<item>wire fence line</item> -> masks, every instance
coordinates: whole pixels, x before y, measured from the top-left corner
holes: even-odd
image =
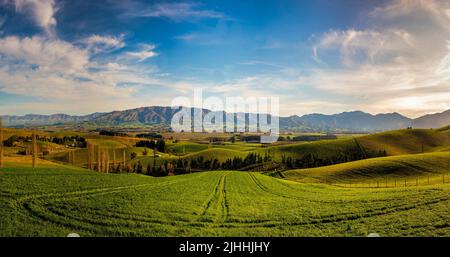
[[[432,185],[445,184],[450,183],[450,176],[443,174],[444,175],[422,176],[402,178],[392,178],[376,179],[369,181],[365,181],[361,182],[357,181],[346,181],[342,180],[338,181],[326,178],[321,180],[321,183],[347,188],[393,188],[406,187],[423,186]]]

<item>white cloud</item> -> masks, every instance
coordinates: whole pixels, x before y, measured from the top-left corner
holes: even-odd
[[[61,40],[36,36],[20,38],[15,36],[0,38],[0,91],[14,95],[38,98],[47,105],[36,104],[30,111],[39,111],[40,106],[46,109],[52,102],[54,110],[63,111],[74,112],[77,105],[84,110],[104,111],[121,107],[130,107],[136,101],[133,97],[139,89],[145,86],[164,84],[157,79],[151,77],[153,70],[149,69],[141,69],[128,66],[124,63],[114,62],[104,64],[94,61],[87,47],[82,48]]]
[[[52,74],[52,72],[38,72],[24,69],[11,72],[8,70],[0,69],[0,84],[3,84],[0,88],[3,92],[19,95],[33,97],[37,97],[41,99],[47,99],[51,101],[57,101],[65,105],[65,101],[75,102],[78,101],[88,102],[94,99],[98,100],[108,98],[119,97],[128,95],[134,91],[131,89],[118,88],[111,84],[105,84],[100,81],[83,81],[77,80],[77,77],[64,74]]]
[[[314,57],[318,62],[320,68],[313,70],[310,75],[305,77],[303,82],[321,90],[340,96],[352,97],[354,106],[364,110],[373,112],[400,111],[406,114],[415,116],[429,112],[435,112],[442,111],[449,107],[450,97],[450,43],[450,18],[447,14],[450,4],[443,1],[395,0],[372,11],[368,16],[370,26],[366,28],[342,30],[332,30],[316,38],[313,48]]]
[[[27,103],[18,103],[12,108],[1,106],[2,114],[9,111],[16,112],[47,112],[65,112],[70,113],[100,111],[108,111],[112,109],[135,107],[138,101],[147,103],[149,99],[136,95],[137,91],[145,87],[156,85],[164,87],[164,83],[152,77],[155,70],[150,67],[145,67],[130,66],[130,60],[142,61],[156,55],[155,46],[150,44],[139,46],[137,51],[125,53],[126,61],[119,58],[97,58],[96,54],[100,52],[109,51],[125,47],[123,35],[116,36],[94,35],[72,43],[59,39],[54,32],[56,21],[54,16],[56,11],[54,0],[8,0],[2,3],[15,4],[17,12],[23,13],[31,17],[46,33],[30,37],[10,36],[0,38],[0,92],[32,98]]]
[[[349,66],[366,62],[376,63],[377,62],[385,62],[390,59],[393,59],[409,52],[414,51],[414,42],[412,37],[406,30],[396,29],[387,29],[383,31],[379,31],[371,29],[365,30],[360,30],[350,29],[345,31],[333,30],[325,33],[313,47],[313,51],[315,59],[320,59],[319,52],[334,51],[338,51],[341,59],[344,64]]]
[[[88,50],[84,49],[78,48],[67,42],[55,39],[47,39],[39,36],[21,38],[13,36],[4,38],[0,39],[0,55],[3,57],[0,62],[2,67],[0,70],[0,81],[2,91],[13,94],[63,99],[80,97],[79,100],[84,98],[80,96],[88,96],[93,92],[107,96],[111,96],[117,91],[107,85],[93,80],[97,74],[88,72],[88,69],[92,65],[89,60]]]
[[[147,59],[159,55],[154,51],[152,51],[156,48],[155,45],[151,44],[143,44],[139,47],[141,48],[137,51],[130,52],[126,52],[125,56],[124,57],[126,58],[137,59],[139,63]]]
[[[54,29],[57,23],[57,22],[54,16],[57,10],[56,5],[54,0],[14,0],[17,12],[20,12],[31,16],[39,27],[40,27],[49,35],[54,35]]]
[[[88,63],[88,54],[86,50],[78,48],[67,42],[55,39],[49,39],[37,36],[21,38],[14,36],[10,36],[0,39],[0,55],[2,55],[4,59],[5,65],[17,64],[17,62],[35,66],[41,70],[63,71],[69,73],[83,70]]]
[[[125,44],[123,40],[123,35],[119,36],[120,37],[108,36],[92,35],[88,37],[81,40],[81,43],[85,45],[89,50],[95,53],[97,53],[105,51],[109,51],[122,48],[126,45]]]
[[[387,21],[393,20],[397,22],[405,22],[406,25],[411,19],[420,20],[428,25],[432,24],[446,29],[450,28],[450,24],[448,24],[448,11],[450,8],[450,2],[439,0],[391,0],[388,4],[374,9],[370,14],[371,17],[377,18],[381,17]],[[413,23],[408,25],[414,25]]]

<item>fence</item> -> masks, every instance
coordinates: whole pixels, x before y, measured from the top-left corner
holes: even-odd
[[[394,188],[405,187],[422,186],[443,184],[450,183],[450,175],[437,175],[429,176],[394,178],[375,179],[370,181],[364,181],[360,182],[356,181],[334,181],[331,179],[324,179],[320,182],[323,183],[346,188]]]

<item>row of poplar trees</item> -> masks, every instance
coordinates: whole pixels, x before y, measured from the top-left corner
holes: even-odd
[[[91,170],[95,170],[99,172],[107,173],[114,168],[114,164],[115,165],[122,162],[125,166],[126,158],[126,152],[124,149],[122,152],[122,160],[118,163],[115,149],[112,150],[112,156],[108,148],[103,148],[88,141],[87,146],[88,157],[87,168]],[[73,151],[70,153],[69,151],[69,161],[73,164],[75,163],[74,158],[75,160],[75,152]]]

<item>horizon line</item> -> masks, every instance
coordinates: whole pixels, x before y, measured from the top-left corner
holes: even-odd
[[[176,107],[159,105],[154,105],[150,106],[143,106],[132,108],[119,110],[115,110],[103,112],[93,112],[85,114],[69,114],[61,112],[62,113],[44,114],[35,113],[19,114],[0,114],[0,117],[4,117],[7,116],[11,117],[13,116],[18,117],[22,117],[32,115],[48,116],[61,115],[65,115],[73,117],[80,117],[87,116],[95,114],[106,114],[116,112],[121,112],[140,109],[145,108],[152,108],[156,107],[167,108],[173,108],[175,109],[180,107],[193,109],[194,108],[206,110],[213,112],[223,112],[228,113],[228,112],[224,110],[219,110],[213,111],[209,109],[194,107],[180,106]],[[450,109],[445,110],[431,113],[427,113],[419,116],[415,118],[412,118],[401,113],[396,111],[392,112],[388,112],[372,113],[360,110],[352,110],[344,111],[336,113],[328,114],[316,112],[307,113],[299,115],[300,114],[284,115],[278,115],[278,117],[286,118],[295,116],[300,117],[308,115],[319,115],[332,116],[341,114],[345,113],[349,113],[360,112],[374,116],[380,115],[397,114],[409,119],[415,119],[429,115],[440,114],[450,110]],[[252,113],[253,114],[265,114],[263,113]],[[244,113],[242,112],[234,112],[235,113]],[[245,114],[250,114],[250,113],[244,112]],[[229,113],[234,113],[230,112]]]

